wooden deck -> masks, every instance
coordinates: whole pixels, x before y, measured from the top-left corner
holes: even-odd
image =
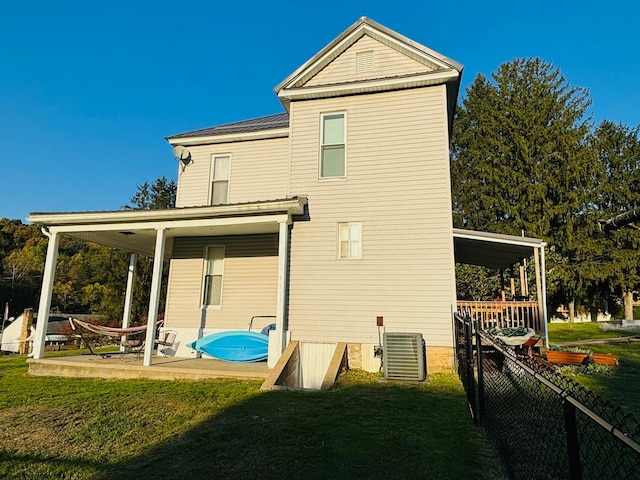
[[[250,379],[264,380],[270,374],[266,362],[240,363],[233,363],[207,358],[194,359],[188,358],[155,357],[151,366],[147,367],[142,365],[142,360],[126,354],[122,359],[117,353],[108,359],[90,355],[58,356],[46,357],[42,359],[28,359],[29,373],[33,375],[92,378],[119,379],[185,380],[199,380],[221,378]]]
[[[542,317],[538,302],[525,301],[457,301],[457,310],[460,315],[469,315],[474,321],[479,320],[483,329],[494,327],[519,327],[532,328],[538,333],[543,332]]]

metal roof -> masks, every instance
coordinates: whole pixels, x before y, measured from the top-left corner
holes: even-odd
[[[541,239],[467,230],[453,228],[455,259],[456,263],[476,265],[497,269],[505,269],[533,255],[533,249],[543,247],[547,244]]]
[[[287,128],[289,125],[289,116],[287,112],[282,113],[226,124],[178,134],[167,137],[167,140],[171,139],[193,137],[203,136],[222,135],[237,133],[251,132],[258,131],[281,128]]]

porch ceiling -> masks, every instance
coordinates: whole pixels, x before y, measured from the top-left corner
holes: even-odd
[[[456,263],[476,265],[497,269],[505,269],[525,258],[532,256],[534,249],[546,245],[543,240],[529,237],[522,237],[460,229],[453,229],[455,259]]]
[[[67,235],[126,251],[153,257],[155,248],[156,230],[149,228],[129,228],[122,231],[117,224],[113,230],[66,232]],[[259,222],[225,225],[180,226],[179,221],[172,227],[166,229],[166,240],[167,244],[165,257],[166,261],[171,258],[173,240],[178,237],[220,236],[235,235],[245,235],[269,233],[277,233],[279,228],[278,218],[270,216],[261,217]]]
[[[87,240],[111,247],[153,257],[155,249],[156,233],[158,229],[164,229],[166,241],[165,259],[171,258],[173,240],[178,237],[239,235],[274,233],[279,232],[279,223],[291,221],[291,215],[302,215],[306,202],[306,197],[296,197],[290,199],[215,206],[177,208],[161,210],[150,210],[62,213],[33,213],[27,218],[30,222],[47,227],[49,231]]]

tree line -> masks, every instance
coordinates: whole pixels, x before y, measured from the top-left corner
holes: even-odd
[[[551,311],[560,304],[568,306],[571,316],[578,305],[594,311],[623,300],[626,318],[632,318],[632,292],[640,286],[640,228],[629,227],[605,234],[599,231],[597,222],[640,205],[640,128],[604,120],[595,126],[590,112],[591,102],[588,90],[571,85],[555,65],[538,58],[525,58],[504,63],[488,78],[480,73],[465,91],[458,105],[452,133],[451,156],[452,208],[455,227],[540,238],[547,242],[547,287]],[[128,259],[128,253],[71,238],[62,238],[51,307],[59,311],[97,313],[108,319],[119,319],[122,314]],[[46,239],[35,226],[24,225],[18,220],[0,219],[0,307],[9,302],[12,315],[37,304],[46,250]],[[458,298],[489,300],[500,285],[498,273],[478,267],[457,265]],[[171,208],[175,205],[176,184],[164,178],[139,186],[129,205],[122,208],[137,209]],[[150,261],[138,262],[133,312],[134,318],[143,318],[147,307],[151,270]]]
[[[625,318],[632,318],[633,291],[638,288],[640,260],[638,228],[627,228],[604,235],[599,229],[597,221],[617,215],[638,205],[640,198],[640,127],[632,127],[606,119],[595,126],[590,112],[591,102],[588,90],[571,85],[559,68],[538,58],[526,58],[504,63],[488,78],[479,74],[467,89],[457,109],[452,135],[452,152],[451,167],[454,226],[492,232],[541,238],[548,243],[547,284],[551,307],[567,305],[571,317],[578,304],[593,312],[615,304],[623,298]],[[459,267],[459,286],[468,290],[459,293],[469,296],[487,296],[498,281],[495,273],[467,267]],[[484,292],[477,284],[488,286]]]
[[[52,311],[67,313],[90,313],[100,315],[107,321],[120,321],[124,308],[124,299],[129,261],[129,253],[64,235],[60,239],[58,259],[52,295]],[[21,221],[2,218],[0,222],[0,305],[3,313],[5,305],[9,304],[9,316],[16,316],[28,307],[34,308],[38,305],[47,247],[47,239],[35,225],[24,225]],[[153,209],[175,207],[176,183],[163,177],[152,182],[140,185],[131,200],[123,209]],[[152,271],[152,259],[141,258],[137,263],[132,310],[132,318],[144,323],[148,305]],[[167,292],[163,292],[162,305]]]

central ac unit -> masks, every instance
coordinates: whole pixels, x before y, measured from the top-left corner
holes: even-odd
[[[383,357],[384,375],[387,379],[424,381],[426,377],[426,371],[425,348],[422,334],[418,333],[383,333]]]

